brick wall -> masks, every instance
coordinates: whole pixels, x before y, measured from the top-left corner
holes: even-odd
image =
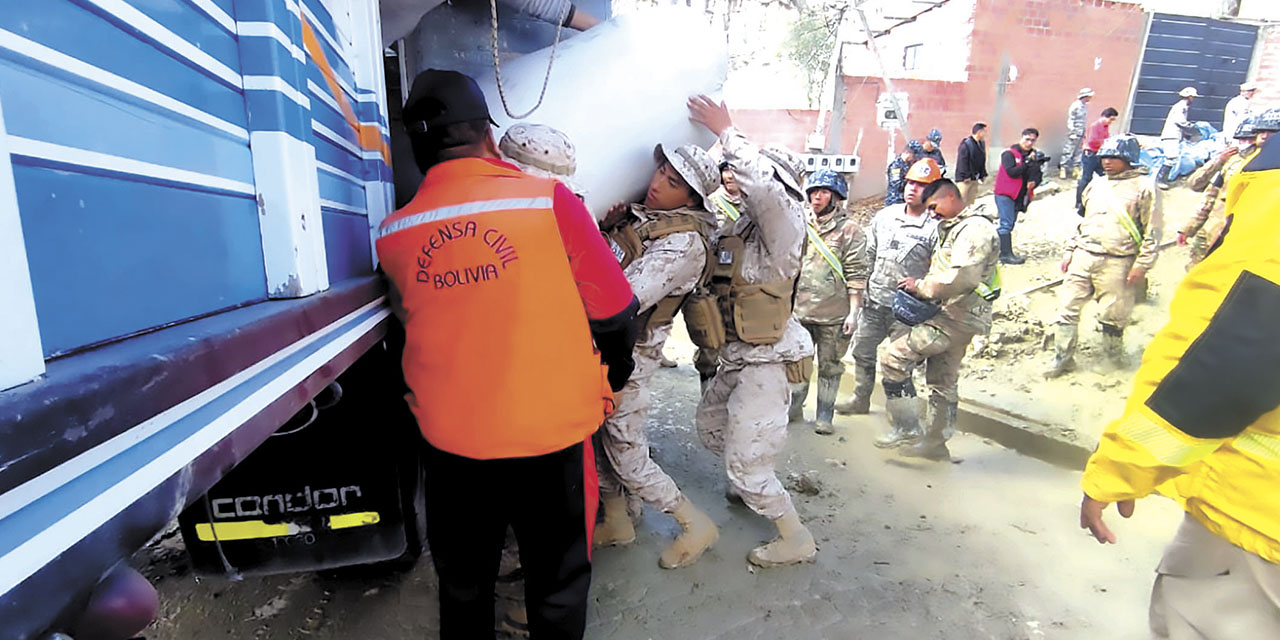
[[[1260,90],[1253,100],[1254,110],[1276,107],[1280,107],[1280,24],[1264,27],[1259,47],[1255,51],[1255,57],[1256,61],[1250,77],[1259,85]]]
[[[908,92],[911,136],[922,139],[933,126],[943,132],[943,153],[952,164],[959,144],[976,120],[991,125],[988,168],[993,170],[1000,150],[1015,142],[1022,128],[1033,125],[1042,132],[1040,148],[1057,158],[1065,132],[1066,112],[1081,87],[1088,86],[1098,92],[1090,106],[1091,120],[1109,105],[1123,112],[1127,107],[1132,76],[1140,55],[1146,15],[1132,3],[1103,0],[978,0],[973,17],[973,33],[967,83],[903,79],[894,81],[895,90]],[[846,76],[845,119],[840,147],[844,153],[851,153],[861,130],[863,138],[858,152],[864,165],[852,185],[854,197],[864,197],[884,191],[889,137],[875,122],[875,99],[884,89],[880,77]],[[786,144],[798,150],[803,148],[805,133],[812,129],[814,112],[757,111],[734,114],[741,128],[753,137]],[[1002,84],[1005,65],[1017,66],[1016,80]],[[905,140],[898,135],[894,146],[899,151],[905,148]],[[1280,100],[1280,87],[1271,96]],[[949,28],[941,22],[936,29]]]

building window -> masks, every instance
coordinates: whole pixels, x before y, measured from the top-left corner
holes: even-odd
[[[915,70],[918,66],[918,59],[922,44],[915,44],[904,47],[903,62],[903,70]]]

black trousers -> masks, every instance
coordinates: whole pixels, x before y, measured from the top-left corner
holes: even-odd
[[[511,526],[517,539],[525,583],[526,604],[531,640],[580,640],[584,635],[591,573],[589,537],[594,525],[599,496],[593,450],[589,442],[537,457],[479,460],[450,454],[426,444],[426,495],[428,544],[440,583],[441,640],[474,640],[495,638],[495,583],[507,528]]]

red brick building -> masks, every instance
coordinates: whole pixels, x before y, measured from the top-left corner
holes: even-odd
[[[876,42],[895,90],[908,95],[908,130],[913,138],[922,138],[934,126],[943,133],[943,153],[953,164],[957,147],[976,121],[987,122],[993,130],[988,146],[988,169],[993,171],[1000,150],[1016,141],[1023,127],[1034,126],[1042,132],[1040,148],[1056,157],[1065,134],[1066,113],[1081,87],[1091,87],[1097,94],[1090,106],[1091,119],[1110,105],[1124,113],[1142,45],[1147,16],[1136,3],[1104,0],[950,0],[876,36]],[[846,44],[842,65],[843,125],[828,144],[831,150],[852,154],[861,135],[857,152],[864,163],[852,186],[853,197],[865,197],[884,190],[890,134],[876,124],[876,99],[888,89],[868,48],[856,42]],[[813,130],[817,111],[739,111],[734,114],[743,130],[762,141],[783,143],[795,149],[804,149],[805,136]],[[898,152],[906,146],[900,134],[894,142]]]

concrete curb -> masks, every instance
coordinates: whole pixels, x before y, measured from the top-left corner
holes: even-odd
[[[962,399],[959,404],[957,429],[987,438],[1018,452],[1064,468],[1082,470],[1094,449],[1071,438],[1054,436],[1062,430],[1053,425],[1012,413],[984,403]]]

